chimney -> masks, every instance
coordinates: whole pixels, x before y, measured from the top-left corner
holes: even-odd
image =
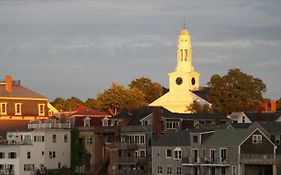
[[[275,100],[271,100],[271,110],[272,112],[276,112],[276,101]]]
[[[5,79],[5,91],[8,93],[12,92],[12,76],[11,75],[7,75]]]
[[[264,101],[260,104],[260,108],[261,107],[263,111],[267,112],[268,110],[268,102],[266,100]]]
[[[162,127],[161,112],[161,108],[159,107],[154,107],[153,110],[153,125],[154,135],[154,139],[157,140],[161,137],[162,131]]]

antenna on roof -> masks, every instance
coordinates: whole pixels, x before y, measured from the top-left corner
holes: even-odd
[[[184,18],[183,21],[183,27],[185,30],[186,26],[186,18]]]

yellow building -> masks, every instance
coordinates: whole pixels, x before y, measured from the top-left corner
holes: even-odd
[[[195,100],[202,104],[206,104],[211,105],[208,102],[196,95],[192,91],[199,90],[199,84],[200,74],[194,70],[192,63],[192,51],[191,38],[189,32],[185,28],[180,31],[178,39],[177,56],[177,64],[176,68],[174,72],[168,74],[169,76],[169,92],[165,94],[150,104],[149,106],[161,106],[172,112],[179,113],[191,113],[187,107]]]

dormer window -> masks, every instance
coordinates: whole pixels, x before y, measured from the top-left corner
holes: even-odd
[[[44,116],[45,114],[45,104],[38,104],[38,115],[40,116]]]
[[[192,142],[194,143],[198,143],[198,136],[196,135],[192,137]]]
[[[15,103],[15,115],[22,115],[22,103]]]
[[[0,114],[5,115],[7,115],[7,103],[0,103]]]
[[[91,119],[88,117],[87,117],[83,120],[84,122],[84,127],[90,127],[91,125]]]
[[[102,121],[102,126],[106,127],[107,125],[108,127],[109,121],[109,120],[106,116]]]

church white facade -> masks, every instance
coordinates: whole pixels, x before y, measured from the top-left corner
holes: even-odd
[[[150,104],[149,106],[159,106],[163,107],[172,112],[179,113],[192,113],[188,110],[188,106],[193,103],[194,100],[198,101],[201,104],[206,104],[210,105],[211,104],[193,93],[192,91],[199,90],[200,83],[200,74],[194,70],[192,63],[192,51],[191,38],[189,33],[185,28],[180,31],[178,39],[177,56],[177,64],[176,68],[174,72],[168,74],[169,76],[169,92],[165,94]]]

